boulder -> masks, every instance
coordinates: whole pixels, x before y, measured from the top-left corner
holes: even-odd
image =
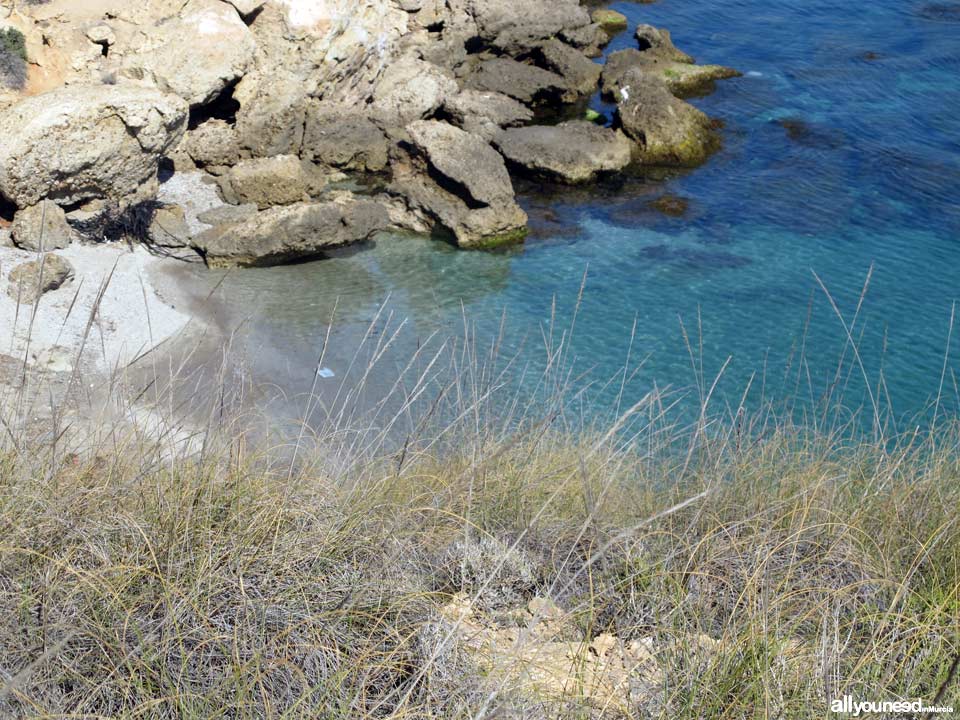
[[[44,251],[66,248],[72,243],[74,233],[67,220],[64,210],[53,201],[44,200],[36,205],[22,209],[16,213],[11,229],[12,238],[16,245],[26,250],[35,251]]]
[[[187,105],[181,99],[151,88],[128,85],[73,85],[20,101],[0,115],[0,193],[22,208],[34,205],[44,198],[49,198],[62,205],[74,204],[88,199],[105,198],[127,201],[146,183],[155,181],[159,158],[180,142],[187,122]]]
[[[496,138],[495,143],[500,151],[509,161],[535,176],[567,183],[582,183],[592,180],[601,174],[620,171],[630,164],[632,155],[632,143],[622,132],[609,129],[587,121],[570,121],[554,126],[532,126],[508,129]]]
[[[32,304],[42,295],[50,291],[58,289],[74,275],[74,269],[68,261],[57,255],[48,253],[43,255],[42,260],[29,261],[18,265],[10,271],[8,277],[7,294],[21,303]]]
[[[187,133],[180,147],[198,167],[232,166],[240,160],[239,142],[237,132],[233,126],[220,119],[209,119]]]
[[[312,102],[307,110],[301,153],[301,157],[333,167],[349,170],[371,172],[383,171],[388,163],[389,142],[385,134],[370,120],[359,115],[355,110],[338,106],[331,107],[319,102]]]
[[[739,72],[731,68],[717,65],[695,65],[664,59],[657,55],[632,49],[613,52],[608,57],[602,72],[601,89],[604,97],[615,98],[619,96],[624,76],[631,70],[639,70],[659,79],[679,98],[709,91],[715,81],[740,76]]]
[[[248,74],[235,88],[234,97],[240,104],[235,127],[242,157],[269,157],[282,154],[299,154],[302,143],[306,115],[307,97],[303,79],[295,74],[279,69],[267,74]]]
[[[513,0],[468,0],[469,10],[476,23],[479,38],[489,45],[509,55],[516,55],[537,46],[545,40],[556,37],[565,32],[572,32],[590,26],[591,22],[588,11],[580,6],[579,0],[527,0],[520,2]]]
[[[495,58],[481,62],[465,80],[465,87],[470,89],[503,94],[527,105],[533,105],[548,102],[556,102],[568,92],[567,82],[561,76],[544,69],[508,58]]]
[[[561,100],[570,103],[594,93],[597,88],[603,67],[592,61],[582,52],[556,39],[550,39],[543,43],[536,51],[541,66],[556,73],[564,79],[567,91],[562,95]]]
[[[228,203],[236,205],[251,203],[262,209],[276,205],[285,205],[299,202],[319,193],[327,185],[329,175],[317,166],[294,155],[282,155],[273,157],[243,160],[219,178],[221,193]]]
[[[639,50],[661,58],[665,60],[688,64],[693,64],[696,60],[691,56],[677,49],[674,45],[669,31],[644,24],[640,24],[635,32],[635,37],[638,43]]]
[[[405,162],[395,162],[394,179],[390,191],[404,199],[411,218],[406,227],[418,228],[425,224],[439,225],[452,233],[458,245],[464,248],[488,248],[521,241],[526,235],[527,216],[515,201],[512,183],[502,157],[480,137],[472,135],[450,125],[435,121],[422,121],[411,124],[407,129],[412,140],[411,153]]]
[[[642,164],[658,166],[692,167],[700,164],[719,147],[719,140],[708,117],[698,109],[674,96],[662,81],[644,72],[634,69],[627,73],[622,80],[621,101],[618,106],[618,117],[624,131],[636,143],[635,156]]]
[[[372,234],[389,226],[389,218],[384,207],[372,200],[347,198],[321,203],[301,203],[269,209],[258,213],[248,219],[216,227],[202,233],[193,239],[193,245],[203,256],[208,265],[214,267],[275,265],[316,256],[327,249],[368,239]]]
[[[447,98],[458,91],[456,81],[435,65],[413,58],[405,58],[387,67],[374,90],[369,111],[372,118],[385,127],[390,128],[404,127],[410,122],[428,117],[441,107]]]
[[[158,206],[154,211],[147,232],[148,239],[152,245],[167,248],[178,248],[189,247],[191,233],[184,210],[181,206],[172,204]]]
[[[192,105],[202,105],[214,99],[227,87],[241,77],[251,65],[256,47],[253,35],[239,16],[235,8],[219,0],[190,0],[177,16],[143,29],[146,37],[143,46],[136,52],[125,57],[122,66],[122,73],[137,80],[147,80],[164,90],[178,95]]]
[[[504,128],[522,125],[532,120],[534,113],[519,102],[504,94],[467,89],[447,99],[443,109],[456,125],[467,132],[480,136],[489,141]]]
[[[591,17],[592,21],[609,33],[616,33],[627,29],[628,25],[628,19],[624,14],[607,8],[597,8],[592,12]]]

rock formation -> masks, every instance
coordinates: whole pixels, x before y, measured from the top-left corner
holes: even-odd
[[[678,97],[707,89],[712,81],[735,73],[726,67],[693,65],[693,59],[675,47],[667,31],[642,24],[635,32],[637,48],[613,53],[605,64],[595,61],[612,34],[626,28],[624,16],[601,9],[592,14],[576,0],[188,0],[51,0],[42,3],[18,2],[0,14],[0,30],[13,38],[25,59],[18,81],[0,81],[0,196],[17,210],[12,240],[22,247],[35,248],[38,223],[44,226],[44,248],[63,246],[81,226],[85,237],[103,238],[101,225],[127,208],[147,207],[141,240],[159,248],[195,248],[210,265],[257,265],[308,257],[390,227],[449,234],[460,248],[484,248],[524,239],[527,217],[516,201],[509,171],[566,183],[585,183],[631,164],[690,166],[704,161],[719,141],[707,117]],[[180,200],[156,199],[160,171],[198,169],[225,205],[189,210]],[[539,116],[592,96],[600,88],[619,104],[614,128],[579,121],[548,125]],[[335,181],[352,174],[352,194]]]

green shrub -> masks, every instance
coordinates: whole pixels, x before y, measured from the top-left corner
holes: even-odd
[[[22,61],[26,62],[27,58],[26,45],[24,36],[18,29],[11,27],[0,29],[0,54],[7,53],[19,57]]]

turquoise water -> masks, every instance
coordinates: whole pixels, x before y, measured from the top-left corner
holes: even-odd
[[[707,384],[725,366],[716,396],[735,407],[753,377],[747,405],[794,396],[813,404],[831,393],[855,408],[870,403],[867,385],[879,405],[902,425],[927,410],[940,385],[960,265],[960,2],[795,0],[729,0],[697,3],[663,0],[658,4],[612,3],[632,20],[670,28],[677,46],[705,62],[734,65],[745,77],[720,83],[715,94],[692,102],[724,122],[724,148],[704,168],[663,178],[626,178],[583,190],[521,186],[534,232],[524,248],[499,254],[459,253],[440,241],[389,235],[359,250],[301,266],[234,273],[218,292],[227,323],[248,320],[244,344],[253,370],[293,393],[311,388],[317,354],[336,303],[338,311],[325,365],[342,374],[351,354],[349,346],[385,302],[391,325],[406,319],[399,348],[408,350],[434,333],[457,335],[464,315],[475,321],[480,341],[493,341],[505,310],[504,353],[540,363],[544,327],[569,328],[584,272],[587,280],[569,357],[599,381],[615,377],[630,352],[632,373],[623,402],[638,399],[654,385],[690,390],[701,370]],[[648,203],[666,192],[689,199],[689,212],[679,219],[650,210]],[[953,377],[960,365],[955,332],[941,406],[952,413],[958,406]],[[597,407],[609,405],[620,384],[588,396]],[[632,31],[616,38],[610,50],[632,45]],[[816,278],[820,277],[848,326],[841,322]],[[847,329],[856,340],[863,368],[848,344]],[[692,363],[685,343],[684,326],[697,359]],[[872,267],[869,286],[857,314],[861,293]]]

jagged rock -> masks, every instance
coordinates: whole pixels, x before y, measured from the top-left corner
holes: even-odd
[[[559,100],[569,91],[566,81],[555,73],[508,58],[495,58],[481,62],[466,79],[465,84],[467,88],[480,91],[501,93],[528,105]]]
[[[16,245],[26,250],[37,251],[46,251],[68,247],[73,239],[73,231],[68,223],[64,210],[53,201],[43,200],[37,204],[17,211],[11,229],[12,238]]]
[[[660,29],[649,25],[640,24],[635,32],[635,36],[640,51],[655,55],[663,59],[686,64],[693,64],[696,60],[691,56],[677,49],[673,44],[670,32],[664,29]]]
[[[597,22],[582,27],[565,29],[559,34],[559,38],[568,44],[580,49],[589,57],[599,57],[603,54],[601,49],[610,42],[611,36]]]
[[[454,236],[459,246],[466,248],[484,248],[518,242],[525,237],[527,216],[516,203],[512,183],[502,157],[481,138],[444,123],[433,121],[422,121],[411,124],[407,129],[413,142],[413,152],[408,162],[395,162],[391,192],[404,198],[413,217],[411,227],[427,219],[449,230]],[[431,169],[438,176],[436,180],[430,176]]]
[[[187,133],[180,147],[198,167],[231,166],[237,163],[240,159],[238,135],[234,127],[222,120],[212,119],[206,121]]]
[[[649,165],[691,167],[701,164],[719,145],[719,139],[713,129],[709,118],[699,110],[674,96],[663,82],[640,70],[633,69],[623,77],[621,92],[622,97],[618,107],[618,115],[624,131],[636,144],[635,155],[641,163]]]
[[[444,109],[454,123],[467,132],[480,136],[489,141],[504,128],[522,125],[533,119],[533,113],[521,103],[501,93],[472,90],[467,89],[447,99]]]
[[[710,89],[715,81],[740,76],[739,72],[731,68],[717,65],[694,65],[665,59],[657,55],[632,49],[613,52],[608,57],[602,72],[601,89],[604,97],[615,98],[619,96],[624,76],[631,70],[639,70],[659,79],[666,84],[673,94],[682,97],[703,92]]]
[[[262,209],[270,206],[291,204],[305,200],[321,191],[328,183],[328,175],[316,165],[292,155],[281,155],[275,157],[244,160],[233,167],[219,179],[221,192],[226,202],[237,205],[252,203]]]
[[[477,26],[478,36],[489,45],[511,55],[519,54],[565,32],[572,32],[589,26],[591,22],[588,11],[581,7],[578,0],[526,0],[522,3],[515,0],[469,0],[468,5]]]
[[[106,198],[127,201],[146,183],[155,181],[159,158],[180,141],[186,125],[188,107],[180,98],[151,88],[127,85],[73,85],[20,101],[0,115],[0,192],[21,207],[32,206],[45,197],[64,205],[77,203],[87,199]]]
[[[160,247],[173,248],[188,247],[191,235],[190,229],[186,219],[184,209],[178,205],[167,204],[159,206],[154,212],[147,233],[149,239],[152,244]]]
[[[632,144],[622,132],[608,129],[587,121],[570,121],[554,126],[529,126],[506,130],[496,138],[495,143],[501,152],[508,160],[535,175],[568,183],[588,182],[603,173],[615,172],[623,169],[631,162]]]
[[[212,100],[231,83],[240,78],[251,64],[256,46],[253,36],[234,8],[218,0],[190,0],[177,16],[144,29],[146,36],[143,47],[139,51],[124,58],[122,73],[138,80],[147,79],[164,90],[176,94],[192,105],[201,105]]]
[[[371,200],[350,198],[320,203],[298,203],[293,205],[270,208],[242,221],[216,227],[200,234],[193,239],[193,245],[203,256],[208,265],[216,267],[276,265],[320,254],[323,250],[367,239],[373,234],[388,227],[389,219],[385,207]]]
[[[34,302],[42,295],[50,291],[58,289],[74,275],[74,269],[68,261],[57,255],[48,253],[43,255],[42,260],[29,261],[21,264],[12,269],[8,276],[7,294],[22,303],[30,304]]]
[[[306,90],[302,78],[281,70],[269,75],[248,75],[239,83],[234,92],[234,97],[240,104],[235,127],[242,156],[258,158],[284,154],[299,154],[302,144],[307,102]]]
[[[387,67],[374,91],[370,108],[371,116],[385,127],[402,127],[413,121],[428,117],[443,104],[446,99],[458,91],[456,81],[435,65],[413,58],[405,58]]]
[[[383,170],[388,162],[389,141],[386,136],[373,122],[357,114],[354,109],[334,107],[315,102],[310,105],[307,111],[301,153],[302,157],[333,167],[349,170],[376,172]]]
[[[580,98],[594,93],[598,85],[602,71],[602,67],[590,59],[580,51],[556,39],[549,39],[538,48],[537,52],[540,57],[540,64],[545,68],[556,73],[564,79],[566,86],[566,91],[560,99],[564,102],[574,102]]]

